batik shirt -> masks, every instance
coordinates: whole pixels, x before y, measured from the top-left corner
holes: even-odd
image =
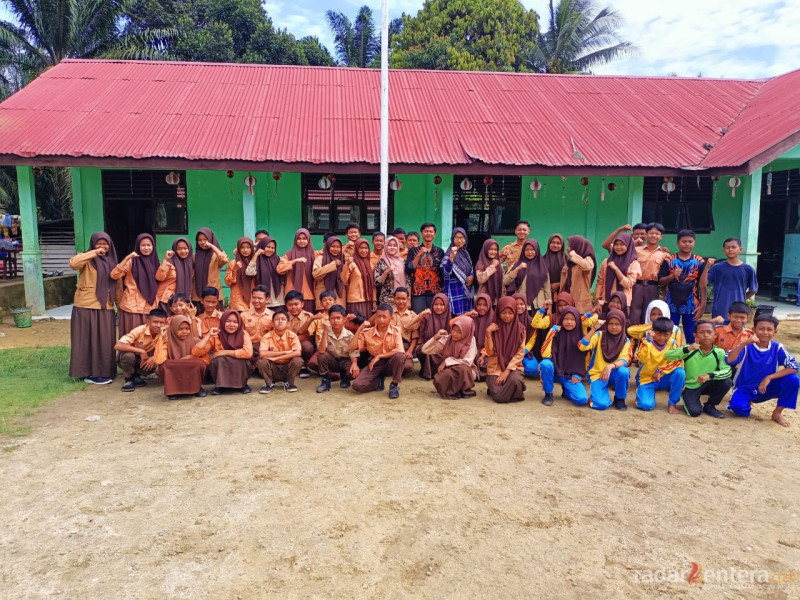
[[[406,272],[410,276],[411,292],[411,296],[434,295],[442,292],[442,277],[441,264],[445,255],[443,249],[434,245],[425,257],[421,258],[416,268],[412,267],[414,259],[423,246],[418,246],[409,250],[408,257],[406,263]]]

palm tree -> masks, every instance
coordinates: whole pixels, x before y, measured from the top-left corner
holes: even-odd
[[[549,30],[543,34],[537,34],[535,44],[527,61],[529,70],[544,73],[568,73],[587,72],[594,66],[607,63],[615,59],[636,54],[638,50],[632,43],[620,40],[617,31],[623,20],[621,15],[609,7],[598,10],[593,0],[560,0],[556,9],[553,2],[549,0]]]
[[[71,169],[56,167],[44,167],[37,171],[34,180],[38,216],[41,221],[67,219],[72,217]],[[1,166],[0,171],[0,208],[4,213],[19,214],[19,199],[16,168],[12,166]]]
[[[380,56],[380,36],[375,26],[372,9],[365,5],[360,8],[353,24],[344,13],[332,11],[326,11],[326,18],[334,36],[335,51],[340,65],[355,67],[368,67],[376,56]]]

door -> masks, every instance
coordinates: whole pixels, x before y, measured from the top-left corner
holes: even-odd
[[[466,231],[468,240],[467,249],[473,261],[477,262],[483,244],[489,237],[489,209],[485,207],[483,199],[476,199],[472,198],[464,198],[454,201],[453,218],[453,227],[461,227]],[[449,245],[449,239],[443,242]]]

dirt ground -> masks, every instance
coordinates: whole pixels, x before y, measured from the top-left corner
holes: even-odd
[[[33,417],[30,437],[0,440],[6,451],[0,454],[0,502],[5,526],[0,531],[0,597],[7,598],[508,598],[800,598],[800,482],[796,452],[800,438],[800,418],[792,412],[788,430],[769,421],[771,406],[757,406],[751,419],[668,416],[662,393],[657,411],[597,412],[558,400],[553,407],[542,406],[539,382],[529,382],[527,402],[504,406],[492,404],[480,383],[477,399],[440,401],[429,383],[416,378],[403,382],[399,401],[389,401],[384,394],[314,393],[317,379],[301,380],[299,393],[239,394],[167,402],[154,382],[130,395],[119,392],[119,382],[60,399]],[[787,584],[715,583],[708,572],[735,569],[796,577]],[[702,565],[706,583],[687,584],[691,561]],[[650,583],[679,575],[681,581]]]

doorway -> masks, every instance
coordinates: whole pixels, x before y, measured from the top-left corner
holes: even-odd
[[[783,274],[786,232],[793,230],[789,220],[792,207],[800,198],[800,173],[795,169],[765,173],[762,179],[761,199],[759,221],[759,231],[757,247],[759,254],[757,269],[758,290],[768,291],[773,295],[780,295],[782,290],[780,278]],[[771,179],[771,193],[767,194],[768,183]]]

